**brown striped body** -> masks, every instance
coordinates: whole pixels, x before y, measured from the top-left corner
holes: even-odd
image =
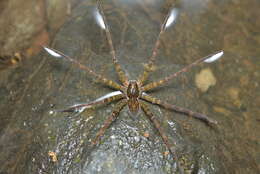
[[[130,80],[128,85],[126,93],[127,97],[127,103],[129,110],[133,115],[137,115],[140,109],[139,101],[138,101],[140,93],[139,88],[139,87],[136,80]]]
[[[140,93],[138,84],[136,80],[130,80],[128,85],[126,93],[127,95],[128,102],[127,102],[129,110],[133,115],[137,115],[140,108],[139,101],[138,102]]]

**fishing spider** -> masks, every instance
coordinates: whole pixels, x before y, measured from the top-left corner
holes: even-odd
[[[122,85],[108,79],[92,70],[87,66],[68,56],[57,50],[44,46],[44,49],[51,55],[60,58],[64,58],[74,64],[79,68],[89,73],[92,77],[97,79],[100,82],[116,90],[93,101],[88,103],[78,104],[69,107],[63,110],[58,110],[61,112],[81,112],[93,106],[109,103],[117,100],[119,101],[115,106],[110,116],[105,121],[102,127],[101,127],[92,143],[97,144],[111,123],[117,119],[121,110],[127,105],[128,108],[131,114],[136,116],[140,110],[142,110],[158,131],[163,141],[171,153],[174,154],[168,139],[160,125],[159,121],[155,117],[148,107],[145,101],[174,111],[180,113],[182,113],[211,124],[217,124],[217,122],[203,114],[165,102],[146,93],[151,90],[165,84],[179,75],[187,71],[192,67],[202,62],[211,63],[218,59],[223,55],[223,51],[219,51],[215,53],[202,58],[174,73],[161,79],[161,80],[152,82],[147,84],[145,83],[149,75],[153,70],[153,66],[157,55],[161,37],[167,28],[175,21],[177,14],[176,8],[172,8],[165,18],[165,19],[161,26],[159,34],[154,46],[151,57],[149,58],[149,62],[145,65],[144,70],[137,80],[129,80],[126,74],[121,67],[116,56],[111,36],[101,4],[98,0],[97,7],[95,14],[97,23],[105,32],[113,62],[115,69],[120,81]]]

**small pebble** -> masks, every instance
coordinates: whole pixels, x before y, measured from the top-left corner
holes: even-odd
[[[201,70],[197,75],[196,73],[195,80],[196,85],[202,92],[206,92],[209,88],[210,87],[215,85],[216,83],[216,79],[212,72],[208,67],[207,69],[205,69]]]

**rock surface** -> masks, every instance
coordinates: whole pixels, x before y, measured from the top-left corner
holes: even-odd
[[[0,173],[128,173],[176,173],[177,162],[172,155],[167,153],[167,149],[155,128],[143,113],[135,117],[131,117],[126,107],[121,111],[120,116],[109,128],[98,145],[94,147],[90,145],[97,132],[111,112],[115,103],[93,109],[88,110],[80,114],[72,113],[56,113],[51,111],[78,103],[91,101],[111,91],[91,77],[66,61],[50,57],[45,51],[37,56],[24,62],[22,66],[2,72],[0,82],[0,119]],[[234,16],[244,16],[244,12],[238,9],[245,10],[253,6],[243,1],[209,1],[207,5],[203,4],[200,11],[193,9],[189,12],[189,6],[181,6],[182,11],[176,24],[166,32],[162,39],[162,45],[157,59],[155,71],[148,80],[153,81],[176,71],[197,59],[218,49],[225,50],[225,59],[210,65],[212,70],[218,80],[215,86],[211,88],[205,93],[201,94],[194,84],[194,72],[200,70],[201,65],[165,86],[151,92],[151,94],[165,101],[200,112],[205,113],[220,123],[216,126],[209,126],[202,122],[154,105],[148,105],[160,122],[174,148],[179,157],[177,161],[185,173],[256,173],[260,170],[257,165],[259,128],[258,123],[259,108],[254,100],[260,101],[259,96],[255,94],[259,89],[259,74],[256,70],[259,62],[255,62],[255,57],[259,52],[252,52],[259,37],[251,37],[254,30],[260,23],[240,23],[242,29],[231,32],[222,25],[239,28]],[[135,80],[142,71],[143,65],[149,57],[158,33],[160,24],[169,9],[170,1],[147,5],[141,4],[123,4],[119,1],[105,2],[104,7],[119,61],[130,77]],[[72,11],[72,19],[63,26],[56,36],[53,42],[52,47],[63,52],[111,79],[118,82],[114,69],[105,36],[94,20],[92,12],[95,6],[92,1],[84,1]],[[238,37],[241,33],[247,35],[251,44],[243,45],[244,38]],[[52,152],[57,155],[57,162],[47,155]],[[234,37],[243,40],[235,45]],[[255,16],[253,11],[247,18]],[[240,100],[239,106],[234,100]],[[238,56],[243,56],[240,61]],[[243,88],[239,89],[240,83]]]

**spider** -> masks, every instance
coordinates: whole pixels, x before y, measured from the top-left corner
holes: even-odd
[[[96,136],[92,142],[92,144],[96,145],[109,127],[117,118],[121,110],[126,106],[127,106],[131,114],[137,116],[140,111],[142,110],[158,131],[164,143],[172,154],[174,155],[174,151],[172,149],[167,137],[160,125],[160,122],[156,119],[154,115],[150,110],[146,103],[148,102],[176,112],[185,114],[210,124],[217,124],[217,121],[214,120],[201,113],[195,112],[188,109],[167,103],[146,93],[151,90],[165,84],[181,74],[188,71],[192,67],[201,63],[211,63],[218,59],[223,55],[223,51],[219,51],[197,60],[178,71],[165,77],[160,80],[149,83],[145,83],[148,77],[153,70],[154,63],[159,49],[161,37],[165,31],[175,20],[177,16],[177,8],[172,8],[168,13],[160,27],[160,31],[152,51],[152,54],[144,68],[143,72],[137,80],[130,80],[118,62],[109,29],[100,0],[97,0],[97,7],[95,13],[96,20],[98,24],[105,33],[108,43],[114,66],[119,79],[122,84],[117,83],[95,72],[87,66],[68,56],[59,51],[46,46],[42,47],[51,55],[58,58],[64,58],[74,64],[79,68],[89,73],[92,77],[97,79],[101,83],[115,89],[116,91],[107,94],[89,103],[77,104],[62,110],[58,112],[82,112],[86,109],[97,105],[106,104],[114,101],[118,101],[113,110],[110,116],[106,119],[104,123],[97,133]]]

